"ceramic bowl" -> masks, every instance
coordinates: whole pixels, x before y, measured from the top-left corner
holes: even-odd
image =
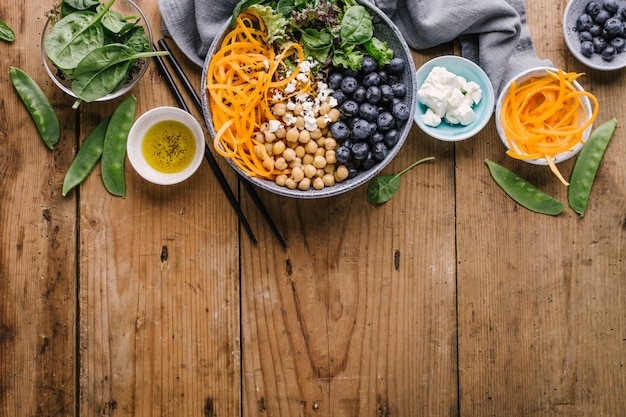
[[[495,118],[497,131],[502,142],[507,149],[511,149],[505,133],[500,119],[501,113],[502,103],[510,90],[510,86],[513,81],[519,86],[533,77],[541,77],[546,75],[548,71],[556,73],[559,69],[552,67],[535,67],[522,72],[511,79],[503,89],[497,101]],[[563,152],[554,156],[553,161],[559,163],[571,158],[579,152],[589,136],[593,127],[591,124],[583,133],[583,141],[567,152]],[[593,110],[592,104],[588,97],[583,96],[582,100],[587,119],[581,117],[580,124],[584,124],[592,114]],[[549,165],[545,158],[539,158],[537,159],[524,159],[525,162],[537,165]],[[575,81],[571,84],[579,91],[584,91],[584,89],[578,81]],[[513,147],[516,152],[520,152],[514,142]]]
[[[390,163],[400,150],[412,126],[411,120],[407,120],[398,128],[399,134],[399,139],[384,159],[369,170],[359,172],[356,176],[318,190],[312,187],[304,191],[278,185],[273,181],[257,177],[253,177],[244,172],[230,159],[226,158],[229,164],[244,178],[260,188],[281,196],[305,199],[312,199],[336,196],[355,189],[373,178]],[[405,101],[411,116],[414,112],[416,90],[415,69],[411,52],[399,30],[387,16],[369,3],[359,1],[370,13],[373,19],[374,36],[385,42],[394,51],[395,57],[400,58],[405,61],[405,69],[399,80],[408,87]],[[203,69],[201,85],[206,87],[207,71],[213,55],[220,47],[226,34],[231,30],[227,23],[222,28],[210,47]],[[210,134],[214,139],[216,132],[206,89],[202,89],[201,95],[204,117]]]
[[[54,21],[50,16],[46,21],[42,32],[41,43],[41,53],[44,66],[49,76],[56,85],[63,91],[76,99],[76,95],[72,90],[71,85],[71,81],[67,79],[57,67],[51,62],[46,53],[44,43],[46,37],[54,25]],[[150,24],[142,10],[132,0],[116,0],[113,4],[110,10],[120,13],[124,17],[133,16],[139,18],[137,25],[143,27],[151,50],[153,50],[153,37]],[[133,89],[147,71],[151,58],[142,58],[131,70],[130,79],[121,85],[114,91],[100,98],[94,101],[108,101],[119,97],[127,93]]]
[[[419,89],[435,67],[442,67],[454,74],[465,78],[468,82],[472,81],[478,84],[482,91],[482,99],[472,107],[477,117],[473,122],[467,125],[449,123],[444,120],[436,127],[430,126],[425,123],[422,117],[429,108],[418,100],[414,117],[415,122],[425,134],[440,140],[453,142],[468,139],[478,134],[488,123],[494,111],[495,96],[493,86],[486,73],[477,65],[471,61],[462,57],[449,55],[435,58],[422,65],[416,72],[416,81]]]
[[[199,122],[190,113],[175,107],[164,106],[151,109],[140,116],[134,123],[129,133],[127,144],[127,154],[129,161],[137,173],[146,180],[152,183],[160,185],[170,185],[179,183],[189,178],[197,171],[204,157],[205,147],[204,132]],[[158,123],[172,121],[181,123],[187,127],[193,135],[195,146],[192,161],[183,170],[173,173],[164,173],[152,167],[147,161],[142,148],[148,130]]]
[[[594,37],[588,33],[595,33],[594,30],[602,30],[602,24],[590,31],[582,31],[577,28],[577,21],[581,15],[586,13],[586,7],[592,0],[570,0],[565,9],[562,21],[562,27],[565,43],[574,57],[587,67],[602,71],[611,71],[620,69],[626,67],[626,50],[615,53],[613,60],[607,60],[602,57],[602,54],[594,53],[590,56],[585,56],[581,50],[582,45],[581,36],[581,32],[588,32],[584,35]],[[615,1],[619,7],[617,13],[612,13],[605,10],[610,15],[620,18],[622,10],[625,9],[626,3],[622,0]],[[599,5],[602,11],[605,8],[603,0],[595,0],[595,3]],[[621,35],[619,43],[626,44],[626,32]],[[597,24],[592,17],[593,24]]]

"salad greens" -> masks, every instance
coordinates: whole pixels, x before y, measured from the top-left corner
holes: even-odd
[[[140,19],[136,16],[124,16],[111,8],[116,0],[108,0],[106,4],[96,0],[63,0],[48,15],[53,25],[44,40],[44,47],[47,57],[57,69],[60,77],[70,81],[72,90],[77,98],[74,109],[82,102],[94,101],[117,90],[134,76],[143,63],[143,59],[149,57],[168,53],[151,51],[150,41],[143,27],[138,24]]]
[[[368,54],[375,58],[381,66],[388,64],[393,57],[393,50],[388,47],[386,43],[375,37],[372,18],[367,8],[353,0],[241,0],[234,10],[231,25],[233,27],[237,17],[244,10],[251,10],[259,14],[267,26],[269,43],[278,48],[290,41],[302,42],[305,56],[313,59],[323,66],[330,64],[355,70],[359,69],[364,54]]]

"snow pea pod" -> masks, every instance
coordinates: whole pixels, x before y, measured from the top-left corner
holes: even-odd
[[[567,208],[564,204],[545,193],[527,181],[521,178],[511,171],[504,167],[488,159],[485,161],[494,180],[513,200],[528,209],[535,212],[554,216],[563,212]]]
[[[87,137],[83,143],[66,173],[63,184],[62,191],[64,197],[70,191],[84,181],[91,172],[102,155],[105,135],[110,121],[110,116],[101,121],[96,127]]]
[[[592,186],[601,161],[616,128],[617,120],[614,118],[605,122],[594,130],[581,150],[574,165],[570,178],[570,185],[568,189],[568,201],[571,208],[582,217],[587,209]]]
[[[8,42],[13,42],[15,39],[15,34],[13,30],[9,27],[7,23],[0,19],[0,39],[5,41]]]
[[[134,120],[136,108],[136,101],[135,97],[131,95],[119,104],[112,116],[106,131],[103,148],[101,163],[101,170],[102,178],[105,187],[111,194],[116,196],[125,197],[126,193],[124,170],[124,165],[126,153],[126,148],[128,136]]]
[[[53,149],[54,145],[60,140],[60,125],[58,117],[52,105],[47,97],[37,83],[26,73],[22,70],[16,67],[11,67],[10,72],[10,76],[12,84],[32,118],[42,139],[48,148]]]

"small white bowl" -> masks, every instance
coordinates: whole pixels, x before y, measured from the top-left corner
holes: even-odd
[[[434,67],[438,66],[446,68],[450,72],[458,76],[462,76],[468,81],[476,82],[482,90],[482,100],[472,108],[476,114],[476,120],[470,124],[465,126],[460,124],[456,125],[448,123],[444,121],[436,127],[426,125],[421,116],[427,111],[427,107],[417,99],[416,111],[414,117],[416,124],[428,135],[438,140],[453,142],[464,140],[477,135],[488,123],[494,111],[495,95],[492,83],[485,72],[478,65],[467,59],[459,56],[449,55],[435,58],[422,65],[416,72],[418,91]]]
[[[127,144],[127,153],[130,163],[138,174],[146,180],[152,183],[160,185],[170,185],[179,183],[187,179],[197,171],[204,157],[205,145],[204,132],[199,122],[189,113],[179,108],[163,106],[155,108],[146,112],[135,121],[129,133]],[[169,120],[179,122],[183,124],[189,128],[193,134],[196,146],[193,158],[189,165],[181,171],[174,173],[164,173],[152,167],[146,160],[142,150],[142,146],[147,131],[157,123]]]
[[[577,20],[579,16],[585,13],[585,9],[590,0],[572,0],[567,3],[562,20],[562,29],[565,42],[570,51],[575,58],[588,67],[601,71],[611,71],[620,69],[626,67],[626,50],[617,53],[613,59],[609,61],[602,58],[601,54],[595,53],[588,57],[581,52],[581,46],[580,33],[577,29]],[[595,1],[602,8],[604,3],[600,0]],[[623,2],[619,0],[620,9],[622,8]],[[624,38],[626,35],[619,36]],[[619,10],[617,16],[619,19]]]
[[[535,67],[522,72],[511,79],[502,90],[498,99],[496,106],[496,128],[502,142],[507,149],[511,149],[505,134],[500,118],[502,104],[510,89],[511,82],[515,81],[519,87],[526,81],[534,77],[541,77],[547,75],[548,71],[556,73],[559,69],[552,67]],[[577,154],[581,149],[592,131],[593,125],[591,125],[583,132],[583,141],[569,151],[555,155],[553,159],[554,163],[559,163],[571,158]],[[585,96],[581,98],[588,118],[591,117],[593,108],[590,99]],[[537,165],[548,165],[546,158],[539,158],[537,159],[524,159],[524,162]],[[584,89],[577,80],[571,84],[579,91],[584,91]],[[522,153],[513,143],[514,151]],[[581,120],[582,125],[589,119]]]

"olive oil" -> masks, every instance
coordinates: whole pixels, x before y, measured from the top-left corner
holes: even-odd
[[[196,146],[194,136],[191,130],[185,124],[172,120],[165,120],[157,123],[147,130],[142,143],[142,152],[146,161],[151,167],[160,172],[168,174],[176,173],[181,171],[191,164],[196,150]]]

